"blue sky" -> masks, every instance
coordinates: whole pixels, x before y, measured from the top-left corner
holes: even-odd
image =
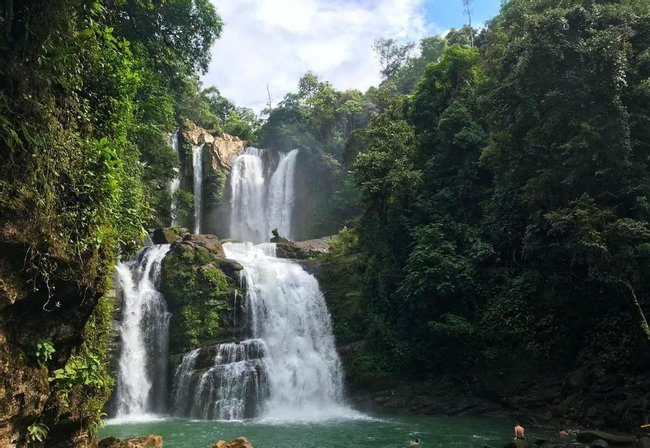
[[[267,102],[267,84],[274,104],[282,99],[286,93],[297,90],[298,79],[308,71],[314,71],[321,79],[329,81],[338,89],[358,89],[362,91],[380,82],[380,66],[371,46],[377,38],[392,38],[402,42],[411,41],[418,42],[421,38],[463,26],[468,19],[463,14],[463,0],[211,0],[225,23],[223,34],[213,47],[209,71],[202,79],[205,86],[215,86],[228,98],[240,106],[250,107],[259,112]],[[498,13],[501,0],[474,0],[472,5],[474,26],[480,25]]]
[[[426,21],[435,25],[443,29],[448,29],[454,27],[458,28],[467,22],[467,16],[463,14],[463,9],[462,0],[428,0],[423,4],[426,11]],[[500,8],[501,0],[473,0],[471,7],[473,24],[481,24],[498,14]]]

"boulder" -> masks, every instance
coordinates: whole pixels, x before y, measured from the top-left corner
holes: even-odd
[[[320,238],[315,239],[300,241],[296,241],[295,244],[301,248],[305,252],[313,255],[324,254],[329,252],[330,246],[333,236],[328,236]]]
[[[628,435],[614,434],[601,431],[592,431],[588,430],[579,432],[577,436],[577,442],[589,444],[596,440],[600,439],[606,442],[610,445],[619,446],[624,446],[635,445],[637,441],[635,436]]]
[[[303,260],[308,258],[309,254],[302,250],[299,246],[292,242],[286,241],[276,242],[276,256],[279,258],[294,259]]]
[[[152,236],[152,240],[154,244],[172,244],[180,239],[180,234],[177,229],[171,228],[159,228],[154,230]]]
[[[240,263],[235,260],[225,258],[221,260],[220,259],[218,267],[229,277],[233,279],[238,280],[240,271],[242,271],[243,267]]]
[[[229,442],[227,442],[222,440],[215,442],[211,448],[253,448],[249,441],[244,437],[240,437]]]
[[[161,436],[157,435],[151,435],[143,437],[126,440],[121,440],[114,437],[109,437],[101,440],[98,445],[98,448],[163,448],[163,440]]]
[[[225,258],[225,254],[220,240],[216,235],[206,234],[188,234],[183,237],[182,241],[173,243],[171,249],[176,253],[181,254],[189,250],[206,250],[210,253],[222,258]]]

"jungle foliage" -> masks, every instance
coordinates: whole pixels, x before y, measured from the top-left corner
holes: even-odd
[[[6,312],[22,334],[9,334],[12,343],[35,335],[36,347],[21,347],[28,352],[35,352],[34,362],[49,370],[52,394],[40,418],[29,427],[27,436],[37,441],[47,438],[47,446],[59,446],[56,437],[67,437],[70,431],[96,430],[101,421],[103,407],[113,384],[109,367],[109,343],[113,338],[111,300],[101,297],[119,252],[126,257],[142,245],[146,226],[161,224],[169,219],[161,212],[169,201],[168,184],[179,161],[166,138],[185,120],[182,98],[202,95],[198,75],[207,69],[211,45],[221,32],[222,22],[209,0],[116,0],[25,2],[8,0],[0,5],[0,228],[1,308],[7,299],[21,301]],[[75,327],[68,324],[75,319],[79,320]]]
[[[347,141],[356,154],[351,172],[360,194],[362,212],[354,227],[360,249],[363,284],[359,301],[366,319],[365,376],[451,374],[471,380],[480,369],[515,364],[521,359],[541,370],[587,363],[599,369],[644,369],[650,336],[644,314],[650,304],[650,227],[648,201],[650,194],[650,8],[648,2],[579,0],[511,0],[475,39],[476,47],[462,41],[463,33],[450,33],[440,59],[428,64],[411,92],[398,88],[416,64],[411,61],[386,66],[384,81],[374,96],[388,98],[358,138]]]

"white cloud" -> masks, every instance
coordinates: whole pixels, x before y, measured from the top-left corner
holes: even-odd
[[[212,0],[225,23],[223,34],[213,48],[209,71],[202,79],[206,86],[217,86],[224,96],[234,101],[237,105],[251,107],[258,111],[267,103],[267,83],[274,103],[281,100],[287,92],[296,91],[299,78],[310,69],[322,79],[330,81],[339,89],[355,88],[363,90],[379,82],[379,64],[371,47],[374,40],[381,37],[415,41],[427,35],[430,30],[426,23],[422,0]]]

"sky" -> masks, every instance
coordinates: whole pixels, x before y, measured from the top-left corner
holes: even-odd
[[[378,38],[393,38],[400,42],[417,41],[424,37],[445,32],[453,27],[461,27],[467,22],[462,0],[211,0],[224,22],[223,33],[212,48],[212,60],[208,72],[201,78],[205,87],[216,86],[223,95],[239,106],[249,107],[258,112],[268,103],[267,84],[273,104],[281,100],[287,92],[295,92],[301,75],[311,70],[322,80],[330,81],[335,88],[343,90],[353,88],[365,91],[368,87],[378,84],[380,67],[372,47],[373,42]],[[501,0],[472,0],[472,25],[479,26],[499,12]]]

